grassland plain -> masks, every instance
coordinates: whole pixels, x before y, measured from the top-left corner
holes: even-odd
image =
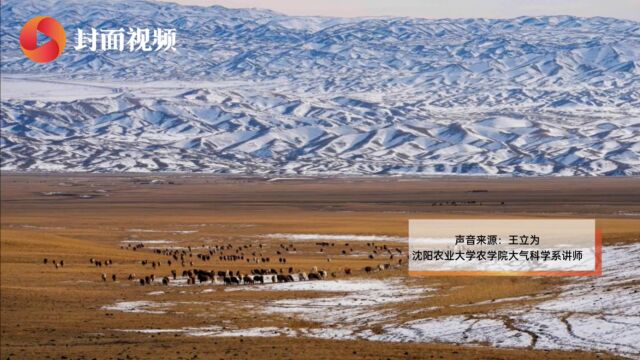
[[[414,319],[476,317],[555,299],[573,279],[518,277],[436,277],[407,279],[405,265],[370,274],[361,270],[392,261],[380,253],[373,253],[372,243],[400,249],[406,257],[407,220],[425,218],[558,218],[573,217],[596,218],[606,246],[632,246],[640,241],[640,178],[412,178],[272,179],[179,174],[151,175],[24,174],[3,173],[1,179],[1,358],[152,358],[368,358],[372,359],[451,358],[605,358],[634,355],[598,347],[553,348],[494,346],[493,340],[385,341],[371,341],[391,329]],[[311,288],[283,287],[279,284],[256,286],[185,285],[177,280],[172,286],[141,286],[127,279],[128,274],[164,276],[188,268],[248,272],[257,265],[240,261],[202,260],[194,255],[202,246],[247,245],[272,258],[268,267],[308,271],[315,266],[337,275]],[[152,248],[188,248],[194,248],[193,265],[167,264],[168,256],[152,252]],[[316,241],[301,241],[291,234],[315,237],[334,245],[318,246]],[[614,290],[639,287],[637,280],[607,286]],[[97,268],[88,259],[113,260],[112,266]],[[160,267],[142,266],[142,260],[159,261]],[[134,252],[128,245],[141,243],[146,246]],[[56,269],[50,261],[64,260],[64,266]],[[287,264],[277,263],[278,257],[286,257]]]

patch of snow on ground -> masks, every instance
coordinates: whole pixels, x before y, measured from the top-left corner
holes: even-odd
[[[287,335],[288,336],[296,336],[296,331],[287,328],[267,327],[261,327],[242,329],[230,329],[217,326],[209,326],[207,327],[188,327],[176,329],[118,329],[117,331],[147,334],[174,333],[180,333],[192,336],[205,336],[228,337],[267,337]]]
[[[197,230],[165,230],[145,229],[134,228],[128,230],[129,232],[148,233],[163,233],[184,234],[189,234],[196,233],[199,231]]]
[[[636,282],[640,277],[640,267],[636,265],[640,259],[640,244],[620,246],[606,247],[603,253],[603,276],[594,278],[582,278],[564,287],[556,298],[544,301],[533,306],[523,306],[491,313],[466,316],[453,316],[415,320],[399,325],[387,325],[383,334],[373,334],[365,337],[371,340],[390,341],[441,342],[466,343],[487,342],[495,346],[512,347],[530,347],[538,349],[590,350],[605,351],[627,356],[640,356],[640,289]]]
[[[100,309],[105,310],[118,311],[132,313],[164,314],[166,312],[166,308],[171,307],[175,305],[175,303],[167,302],[141,301],[119,301],[112,305],[106,305]]]
[[[294,335],[295,333],[286,328],[270,327],[256,327],[258,328],[236,329],[199,330],[186,332],[188,335],[197,336],[207,336],[230,337],[242,336],[247,337],[266,337],[286,335]]]
[[[306,320],[318,322],[328,325],[336,325],[343,329],[348,329],[365,324],[378,323],[394,315],[392,310],[377,308],[383,305],[394,303],[410,301],[426,296],[431,289],[418,286],[407,286],[406,281],[401,278],[393,278],[384,280],[366,279],[313,281],[275,284],[267,287],[253,286],[235,288],[239,290],[254,291],[258,290],[275,291],[310,291],[344,293],[330,296],[313,298],[274,300],[261,307],[260,311],[270,314],[296,315]]]
[[[279,239],[293,241],[362,241],[373,242],[377,241],[398,242],[408,242],[406,237],[375,235],[361,235],[339,234],[302,234],[280,233],[275,233],[273,234],[269,234],[263,235],[264,238],[275,239]]]
[[[450,317],[424,319],[408,322],[399,327],[390,326],[385,328],[384,333],[377,335],[373,334],[367,337],[369,340],[384,341],[415,342],[440,342],[463,343],[488,343],[493,346],[512,347],[525,347],[531,342],[531,336],[525,333],[508,328],[502,320],[487,318],[473,318],[465,316],[449,316]]]
[[[169,244],[173,243],[173,241],[167,240],[123,240],[122,243],[129,244]]]

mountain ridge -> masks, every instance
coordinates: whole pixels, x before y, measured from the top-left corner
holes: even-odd
[[[288,16],[270,11],[187,6],[138,0],[135,6],[109,1],[67,2],[64,9],[53,3],[8,1],[2,2],[2,134],[0,146],[3,170],[132,171],[186,171],[276,175],[297,174],[391,174],[566,175],[640,175],[640,23],[628,20],[560,16],[499,19],[340,18]],[[75,27],[176,27],[178,52],[126,53],[77,52],[73,49]],[[17,44],[17,35],[23,23],[36,13],[52,15],[68,27],[67,51],[54,62],[42,65],[24,59]]]

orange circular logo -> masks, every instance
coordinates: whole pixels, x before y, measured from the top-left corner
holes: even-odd
[[[45,63],[55,60],[63,51],[66,44],[66,35],[63,27],[58,21],[51,17],[45,16],[38,16],[29,20],[24,26],[21,31],[19,40],[21,49],[28,58],[35,62],[41,63]],[[37,45],[38,31],[50,38],[51,40],[40,46]]]

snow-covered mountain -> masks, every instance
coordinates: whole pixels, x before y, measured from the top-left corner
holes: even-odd
[[[7,1],[1,5],[2,135],[0,142],[3,170],[125,171],[190,171],[265,174],[407,174],[640,175],[640,23],[609,18],[527,17],[505,20],[463,19],[359,18],[292,17],[264,10],[197,7],[140,1]],[[73,50],[76,29],[100,28],[157,27],[177,29],[177,52],[93,52]],[[18,44],[19,30],[30,17],[45,14],[57,18],[67,29],[68,45],[62,56],[50,64],[36,64],[23,57]]]

